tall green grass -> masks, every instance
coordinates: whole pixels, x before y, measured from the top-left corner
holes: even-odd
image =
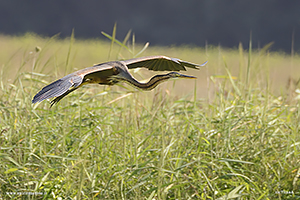
[[[21,37],[1,36],[1,42],[6,48],[7,53],[1,58],[0,145],[0,166],[1,198],[6,199],[186,199],[300,199],[299,182],[300,169],[299,158],[300,145],[299,130],[300,111],[297,96],[297,73],[295,69],[293,74],[286,70],[291,58],[283,53],[269,52],[267,47],[259,51],[252,50],[251,54],[243,49],[242,45],[237,49],[226,49],[208,46],[204,49],[192,47],[150,47],[140,55],[162,54],[198,63],[208,60],[208,65],[199,71],[191,70],[186,73],[198,76],[197,82],[180,80],[167,82],[150,92],[138,91],[124,84],[112,87],[94,86],[86,86],[68,96],[50,110],[47,101],[36,105],[31,104],[32,96],[48,83],[74,70],[90,66],[95,63],[116,59],[133,57],[132,53],[145,46],[135,45],[134,50],[127,35],[122,42],[112,44],[101,40],[74,40],[73,34],[69,40],[51,39],[28,35]],[[139,79],[145,79],[153,74],[144,70],[132,73]],[[292,64],[296,66],[300,63],[299,57],[294,55]]]

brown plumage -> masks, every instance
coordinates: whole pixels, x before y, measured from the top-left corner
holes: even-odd
[[[128,69],[143,67],[156,71],[179,71],[181,70],[186,71],[186,67],[197,69],[202,66],[203,66],[207,63],[200,65],[191,63],[174,58],[170,58],[165,56],[149,56],[147,57],[136,58],[132,59],[123,61],[113,61],[99,64],[77,71],[62,78],[46,86],[39,92],[33,97],[32,103],[37,103],[49,98],[56,97],[51,102],[51,106],[58,102],[67,95],[80,87],[85,84],[96,83],[106,85],[112,85],[117,83],[121,81],[126,82],[138,88],[145,90],[150,90],[156,87],[160,83],[171,78],[197,78],[193,76],[184,75],[176,72],[171,72],[167,74],[153,76],[147,83],[140,83],[129,73]]]

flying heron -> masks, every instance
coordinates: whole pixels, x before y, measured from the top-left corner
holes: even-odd
[[[56,97],[51,102],[51,107],[67,95],[85,84],[94,83],[105,85],[113,85],[121,81],[126,82],[142,90],[150,90],[156,87],[158,84],[171,78],[184,78],[195,79],[196,77],[181,74],[177,72],[172,72],[165,74],[153,76],[147,83],[142,83],[138,81],[129,73],[128,69],[144,67],[154,71],[179,71],[181,70],[186,71],[186,67],[197,69],[199,69],[198,67],[204,66],[206,62],[201,65],[196,64],[180,60],[181,59],[171,58],[164,56],[150,56],[146,57],[137,58],[121,61],[114,61],[98,64],[72,73],[46,86],[34,96],[32,103],[37,103],[49,98]]]

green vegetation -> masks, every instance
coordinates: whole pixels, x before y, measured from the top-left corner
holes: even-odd
[[[199,71],[190,70],[186,73],[198,76],[197,81],[185,80],[169,81],[150,92],[141,92],[125,84],[109,87],[94,85],[86,86],[71,94],[51,109],[46,101],[36,105],[31,105],[31,99],[43,86],[72,71],[100,62],[131,57],[144,47],[137,45],[128,45],[128,49],[99,40],[77,41],[71,36],[70,40],[46,39],[28,35],[21,37],[0,36],[0,65],[0,99],[0,198],[7,199],[118,199],[300,199],[300,154],[300,142],[299,131],[300,111],[297,94],[300,58],[296,55],[290,56],[280,53],[270,53],[267,46],[259,51],[246,52],[241,46],[237,49],[224,49],[217,47],[196,48],[192,47],[150,47],[139,56],[162,54],[197,63],[209,61],[208,65]],[[132,72],[140,81],[149,77],[154,73],[144,70]]]

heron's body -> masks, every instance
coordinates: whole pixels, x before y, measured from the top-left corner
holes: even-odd
[[[85,84],[95,83],[99,84],[108,85],[112,85],[122,81],[126,82],[138,88],[145,90],[150,90],[156,87],[160,83],[171,78],[195,78],[197,77],[184,75],[176,72],[172,72],[167,74],[153,76],[147,83],[140,83],[129,73],[128,69],[136,68],[141,67],[145,67],[150,70],[159,71],[175,71],[186,70],[185,66],[190,68],[199,69],[198,67],[202,66],[206,63],[199,65],[179,60],[179,59],[170,58],[163,56],[151,56],[145,57],[132,59],[124,61],[113,61],[95,65],[75,72],[68,75],[46,86],[39,92],[33,97],[32,103],[37,103],[49,98],[57,97],[51,101],[51,106],[59,101],[67,95],[80,87]]]

